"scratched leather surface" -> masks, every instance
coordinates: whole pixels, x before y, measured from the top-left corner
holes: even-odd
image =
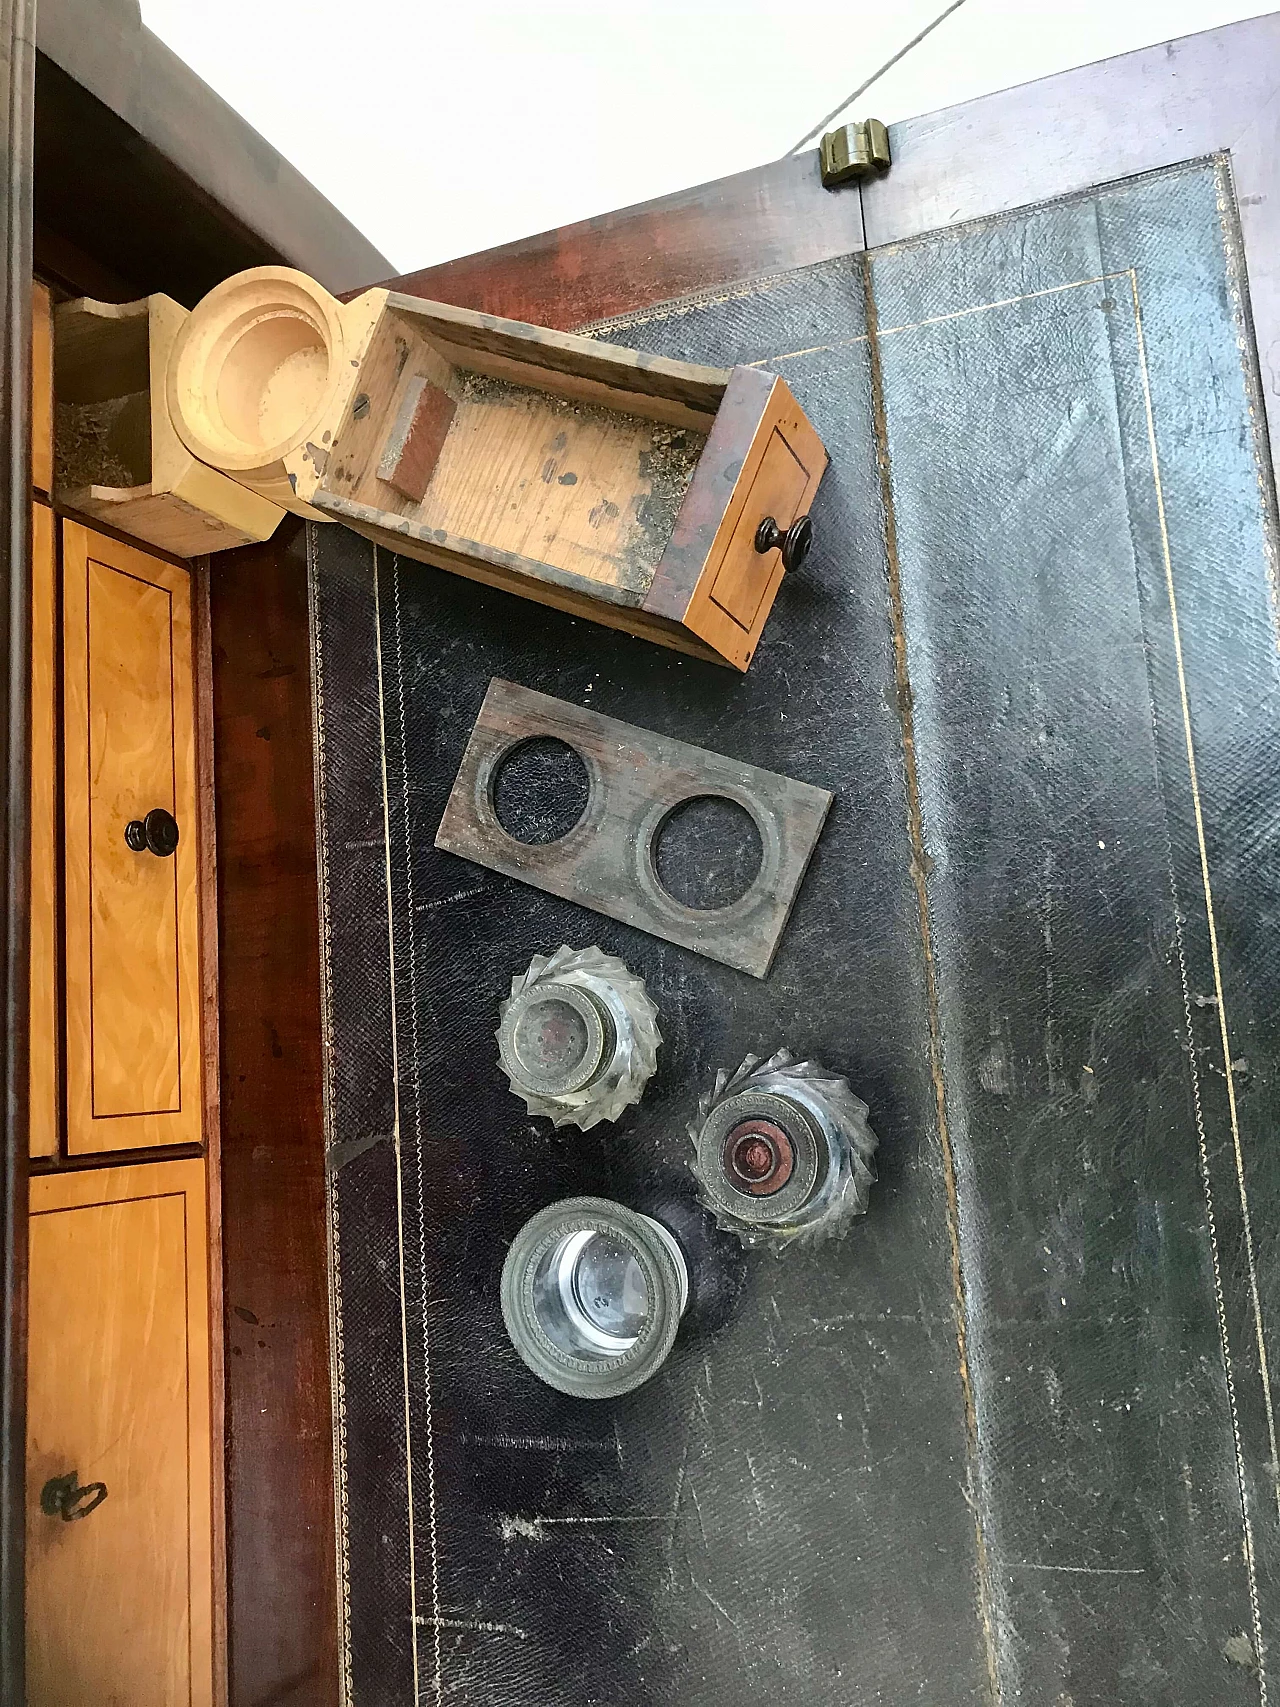
[[[810,567],[783,591],[746,679],[396,559],[335,528],[312,529],[344,1562],[352,1699],[531,1707],[979,1702],[990,1698],[989,1662],[1005,1701],[1072,1703],[1250,1701],[1259,1679],[1223,1656],[1229,1637],[1265,1638],[1275,1611],[1276,1483],[1257,1333],[1276,1310],[1276,785],[1280,689],[1260,487],[1217,178],[1205,165],[877,254],[872,262],[884,409],[873,386],[860,262],[842,261],[645,315],[610,338],[708,362],[776,360],[832,451]],[[763,984],[437,852],[431,842],[486,683],[497,674],[835,789],[838,797],[770,978]],[[881,1135],[881,1176],[868,1218],[843,1245],[774,1262],[713,1238],[691,1201],[682,1124],[714,1067],[786,1043],[849,1073]],[[625,1400],[593,1405],[551,1393],[525,1372],[502,1333],[496,1285],[506,1243],[534,1208],[579,1190],[605,1193],[678,1223],[696,1254],[692,1315],[662,1376]],[[512,971],[558,943],[601,942],[649,980],[667,1039],[645,1101],[614,1128],[584,1135],[530,1122],[497,1071],[492,1031]],[[955,1328],[948,1170],[929,1057],[931,1014],[912,861],[876,431],[889,449],[946,1119],[954,1168],[976,1451],[971,1453]]]

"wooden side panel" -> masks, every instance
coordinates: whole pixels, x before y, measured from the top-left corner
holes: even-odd
[[[32,1707],[206,1707],[212,1702],[209,1336],[204,1168],[199,1160],[41,1176],[31,1181],[27,1496],[28,1700]],[[78,1522],[43,1513],[39,1495],[49,1479],[75,1471],[81,1485],[102,1482],[108,1493],[98,1508]]]
[[[319,958],[305,557],[301,527],[286,521],[279,540],[223,556],[211,575],[220,945],[222,1077],[222,1178],[228,1337],[227,1406],[230,1692],[235,1707],[278,1702],[281,1707],[337,1707],[339,1688],[321,1071]]]
[[[58,848],[56,788],[56,560],[54,519],[46,504],[33,504],[32,536],[31,773],[30,800],[31,871],[30,914],[29,1150],[32,1157],[52,1157],[58,1153],[59,1103],[58,1068],[59,1064],[57,870]]]
[[[269,536],[283,512],[256,493],[191,460],[177,490],[156,491],[151,483],[128,487],[89,485],[58,492],[58,505],[96,519],[146,544],[184,558],[220,551]]]
[[[726,395],[642,610],[650,616],[684,625],[683,629],[711,647],[721,660],[745,671],[755,650],[783,574],[779,552],[755,553],[755,529],[770,514],[783,530],[808,507],[828,462],[824,446],[783,380],[758,368],[734,368]]]
[[[736,175],[432,267],[391,281],[396,292],[457,304],[550,327],[571,328],[746,277],[801,267],[863,248],[861,197],[856,193],[827,191],[822,186],[817,148]]]
[[[54,418],[51,296],[46,286],[36,283],[33,287],[32,320],[32,407],[31,416],[32,438],[31,459],[32,483],[38,492],[51,493],[53,480],[53,424]]]
[[[199,1141],[202,1129],[198,919],[190,578],[184,571],[68,522],[64,530],[64,655],[67,1069],[68,1151],[75,1155]],[[125,825],[157,807],[173,813],[181,832],[177,853],[166,858],[128,848]]]
[[[605,583],[590,583],[583,577],[559,572],[561,579],[551,579],[546,567],[510,553],[504,554],[446,534],[442,540],[432,531],[411,522],[389,527],[386,512],[319,493],[318,509],[386,549],[588,620],[712,662],[726,662],[687,628],[634,604],[611,603]]]

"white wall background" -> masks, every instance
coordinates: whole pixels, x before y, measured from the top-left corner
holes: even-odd
[[[819,0],[450,0],[141,0],[144,21],[349,217],[403,272],[754,166],[786,152],[820,118],[941,10],[945,0],[897,0],[866,10]],[[846,115],[895,121],[1073,66],[1275,8],[1226,0],[968,0]]]

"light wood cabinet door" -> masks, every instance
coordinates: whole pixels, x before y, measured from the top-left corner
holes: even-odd
[[[201,1138],[201,1077],[190,577],[184,570],[67,521],[63,533],[64,645],[67,1145],[73,1155],[195,1142]],[[167,854],[131,845],[125,836],[158,809],[178,824],[177,850]]]
[[[31,849],[29,1043],[29,1147],[32,1157],[54,1157],[58,1150],[58,973],[56,751],[56,579],[55,522],[47,505],[33,504],[31,607],[32,624],[30,838]]]
[[[206,1707],[212,1700],[211,1440],[206,1206],[202,1161],[156,1162],[138,1166],[38,1176],[31,1180],[27,1488],[27,1601],[28,1707]],[[51,1481],[75,1473],[83,1507],[103,1484],[106,1497],[82,1518],[69,1520],[42,1509],[41,1495]]]

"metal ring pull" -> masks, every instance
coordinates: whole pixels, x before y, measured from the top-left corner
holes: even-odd
[[[108,1496],[106,1483],[96,1481],[80,1487],[77,1471],[72,1471],[62,1476],[51,1478],[42,1488],[39,1505],[46,1516],[61,1518],[65,1522],[72,1522],[86,1517],[100,1506]]]
[[[179,827],[174,817],[164,808],[155,808],[148,812],[144,819],[131,821],[126,825],[124,836],[127,845],[134,852],[148,851],[158,857],[170,857],[176,850],[180,837]]]
[[[807,514],[795,519],[785,531],[781,529],[773,516],[766,517],[759,525],[754,540],[756,553],[763,554],[780,547],[784,570],[789,572],[799,569],[808,555],[813,544],[813,523]]]

